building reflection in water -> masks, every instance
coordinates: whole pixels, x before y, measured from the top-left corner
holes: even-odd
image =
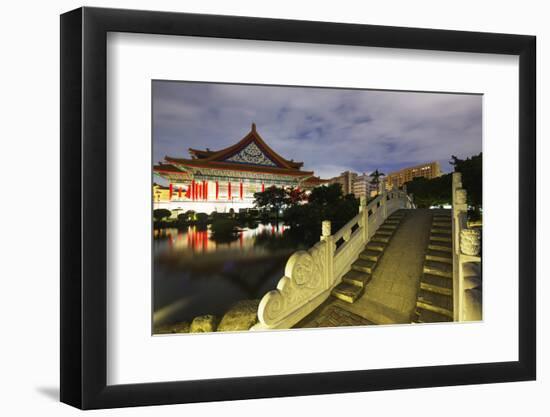
[[[244,228],[239,231],[235,240],[228,242],[216,242],[212,237],[212,232],[209,227],[205,229],[195,226],[190,226],[185,230],[179,230],[174,228],[154,230],[154,239],[165,240],[170,251],[182,251],[187,252],[191,251],[195,253],[214,252],[221,249],[238,249],[245,250],[253,247],[257,236],[266,236],[281,237],[288,227],[284,225],[279,225],[279,228],[271,224],[260,224],[254,228]]]

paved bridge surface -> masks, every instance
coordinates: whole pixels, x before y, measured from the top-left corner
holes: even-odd
[[[378,324],[387,324],[410,323],[414,321],[447,321],[452,313],[448,308],[453,305],[450,291],[452,270],[450,247],[450,210],[411,209],[399,211],[390,216],[371,239],[363,252],[327,300],[295,326],[304,328]],[[426,268],[434,265],[442,271],[430,271]],[[431,262],[432,258],[443,262]],[[426,279],[432,284],[425,284]]]

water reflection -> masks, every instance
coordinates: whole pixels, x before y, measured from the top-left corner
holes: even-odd
[[[210,227],[190,226],[182,230],[171,228],[154,231],[154,278],[153,282],[154,302],[154,323],[159,324],[178,321],[190,321],[198,315],[209,314],[223,315],[235,302],[245,299],[258,299],[268,291],[275,288],[278,281],[283,275],[286,262],[291,253],[301,247],[289,234],[290,229],[284,225],[260,224],[239,229],[233,240],[221,242],[214,237]]]
[[[189,226],[184,230],[175,228],[155,229],[154,234],[155,244],[161,246],[155,246],[156,251],[168,250],[162,247],[164,243],[170,251],[192,251],[193,253],[214,252],[225,249],[248,249],[253,248],[258,237],[283,237],[285,233],[289,228],[285,225],[276,226],[271,224],[259,224],[257,227],[240,229],[235,240],[228,242],[221,242],[213,238],[213,234],[210,226],[203,228],[195,225]]]

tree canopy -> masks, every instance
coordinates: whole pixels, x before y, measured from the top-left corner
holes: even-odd
[[[427,207],[448,204],[452,204],[452,172],[433,179],[428,179],[421,177],[416,178],[406,184],[408,191],[414,195],[414,200],[418,207]],[[463,187],[467,190],[468,204],[473,207],[477,216],[482,205],[482,153],[479,154],[465,159],[460,159],[453,155],[450,162],[453,166],[455,172],[461,172]]]
[[[482,205],[482,153],[464,159],[460,159],[453,155],[452,155],[450,163],[454,166],[454,171],[462,173],[462,183],[467,192],[468,203],[473,206],[477,211]]]
[[[407,192],[412,193],[414,197],[415,204],[420,208],[427,208],[440,205],[451,204],[452,174],[446,174],[433,179],[429,179],[422,177],[418,177],[407,183]]]
[[[167,209],[161,208],[159,209],[155,209],[153,212],[153,218],[158,221],[162,221],[162,220],[170,217],[171,215],[171,211]]]
[[[282,188],[272,186],[261,192],[254,193],[255,202],[255,206],[260,209],[266,209],[275,212],[276,218],[277,227],[279,222],[279,216],[280,210],[291,202],[287,191]]]
[[[309,246],[318,241],[321,231],[321,224],[323,220],[329,220],[332,224],[332,230],[336,231],[343,226],[358,213],[359,201],[351,194],[344,196],[340,184],[330,184],[332,185],[318,187],[314,188],[309,195],[307,204],[303,204],[289,205],[284,213],[285,222],[290,226],[290,232],[300,237],[300,240]]]

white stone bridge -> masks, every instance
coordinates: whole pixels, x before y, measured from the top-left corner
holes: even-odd
[[[466,190],[462,188],[460,173],[453,173],[453,210],[417,209],[405,189],[388,191],[382,183],[379,196],[368,204],[362,198],[358,214],[338,231],[332,232],[330,222],[323,222],[320,241],[307,251],[298,251],[289,258],[284,273],[276,288],[263,296],[258,309],[258,322],[250,330],[281,329],[296,327],[326,327],[356,325],[477,320],[481,320],[481,267],[479,230],[467,228]]]

